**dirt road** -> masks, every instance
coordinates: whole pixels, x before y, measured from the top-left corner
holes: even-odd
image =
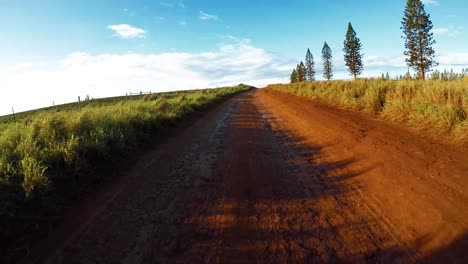
[[[425,262],[465,262],[468,257],[468,160],[466,148],[445,145],[415,136],[408,132],[380,121],[266,89],[260,89],[234,97],[209,113],[185,131],[149,153],[116,184],[73,213],[58,232],[46,241],[37,262],[60,263],[234,263],[257,262],[263,263],[380,262],[386,263]]]

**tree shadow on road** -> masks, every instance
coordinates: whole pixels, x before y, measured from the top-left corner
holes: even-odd
[[[378,164],[356,170],[352,165],[366,157],[357,157],[340,160],[326,155],[323,145],[314,145],[302,138],[295,136],[281,125],[281,121],[268,113],[268,108],[253,103],[251,95],[239,99],[239,110],[228,118],[222,142],[223,152],[211,167],[211,177],[203,178],[203,182],[188,189],[184,199],[179,204],[185,207],[186,214],[177,223],[175,242],[165,246],[163,250],[157,250],[154,254],[167,254],[167,258],[175,262],[212,263],[243,263],[250,262],[273,263],[297,263],[364,262],[379,263],[428,261],[434,262],[448,258],[458,259],[466,254],[461,250],[466,247],[466,235],[445,248],[438,250],[429,256],[418,256],[414,254],[428,242],[419,241],[409,245],[400,243],[384,225],[380,215],[362,201],[361,187],[358,180],[359,176],[375,168]]]

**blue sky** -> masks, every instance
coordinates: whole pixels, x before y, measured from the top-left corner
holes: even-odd
[[[362,43],[365,56],[364,76],[376,76],[388,71],[392,76],[406,72],[403,55],[404,45],[400,29],[405,0],[379,1],[303,0],[276,1],[266,0],[253,1],[201,0],[130,1],[40,0],[31,1],[0,0],[0,85],[2,92],[0,99],[0,115],[10,113],[12,105],[19,111],[51,105],[53,99],[56,104],[74,101],[77,96],[105,97],[140,91],[159,91],[222,86],[243,82],[261,86],[269,83],[286,82],[293,66],[304,57],[306,49],[310,48],[316,59],[317,74],[321,77],[320,51],[325,40],[333,50],[335,79],[350,78],[344,67],[342,48],[348,21],[352,23]],[[437,57],[441,69],[459,68],[468,64],[468,22],[465,18],[468,13],[468,3],[461,0],[425,0],[425,5],[434,25]]]

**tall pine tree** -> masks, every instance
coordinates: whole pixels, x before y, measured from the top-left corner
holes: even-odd
[[[434,50],[431,46],[436,43],[433,38],[433,34],[431,31],[433,27],[430,17],[425,11],[423,3],[419,0],[408,0],[405,10],[401,28],[403,32],[405,40],[405,50],[403,54],[407,56],[406,61],[408,66],[413,68],[418,72],[418,77],[424,80],[426,73],[430,71],[432,67],[439,65],[435,60],[435,54]]]
[[[291,72],[290,82],[292,83],[296,83],[297,81],[297,74],[296,69],[293,69],[292,74]]]
[[[313,56],[309,49],[307,49],[306,58],[305,57],[306,76],[306,80],[311,82],[314,81],[315,81],[315,65]]]
[[[356,79],[362,73],[363,69],[363,63],[362,61],[363,55],[361,52],[362,46],[358,37],[357,39],[356,33],[352,26],[349,22],[345,40],[344,43],[344,49],[343,47],[345,63],[351,75]]]
[[[332,53],[331,49],[327,43],[326,41],[322,49],[322,58],[324,70],[323,71],[323,77],[328,80],[329,80],[333,77],[332,66]]]

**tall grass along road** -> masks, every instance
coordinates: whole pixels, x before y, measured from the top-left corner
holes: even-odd
[[[363,79],[351,82],[347,81],[306,82],[283,85],[269,85],[274,90],[293,94],[311,99],[318,99],[344,108],[376,114],[385,119],[402,123],[414,129],[416,132],[431,136],[437,136],[444,135],[450,141],[464,144],[468,144],[468,77],[463,79],[450,81],[438,80],[419,81],[415,80],[401,80]]]
[[[112,174],[123,162],[134,160],[132,153],[137,154],[136,150],[145,148],[145,146],[167,137],[171,127],[176,127],[203,110],[229,96],[242,91],[249,90],[248,86],[240,85],[236,87],[190,91],[173,92],[132,97],[111,98],[66,105],[18,114],[15,118],[7,117],[0,118],[0,228],[2,256],[7,261],[15,257],[29,255],[32,244],[39,236],[46,236],[49,231],[60,219],[64,207],[69,206],[70,202],[77,199],[95,183],[104,180],[112,182],[111,177],[105,175]]]
[[[265,263],[364,262],[453,262],[466,260],[468,214],[466,190],[468,186],[466,147],[431,142],[383,121],[332,107],[268,88],[246,92],[230,99],[211,111],[184,132],[153,149],[128,171],[119,186],[108,190],[102,199],[92,200],[93,210],[78,210],[30,255],[31,259],[51,263],[200,263],[230,263],[261,262]]]

